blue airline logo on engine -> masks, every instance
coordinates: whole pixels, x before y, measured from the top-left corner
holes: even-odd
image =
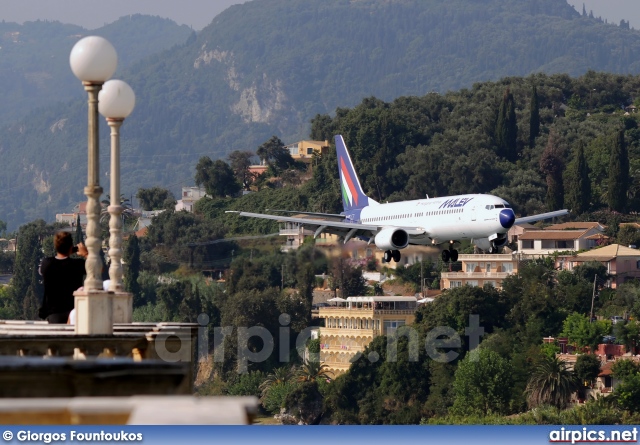
[[[474,198],[459,198],[455,199],[451,199],[446,201],[439,207],[440,209],[445,208],[454,208],[461,207],[465,206],[468,202],[472,200]]]

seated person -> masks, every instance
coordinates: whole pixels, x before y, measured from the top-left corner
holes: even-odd
[[[42,306],[39,311],[39,316],[51,323],[67,323],[71,311],[74,307],[74,299],[73,292],[82,287],[85,273],[85,259],[69,258],[74,251],[72,237],[69,232],[57,232],[54,237],[54,246],[57,253],[55,257],[49,257],[44,259],[41,265],[40,271],[43,277],[44,287],[44,296]],[[86,258],[88,254],[86,247],[81,242],[78,246],[78,254]]]

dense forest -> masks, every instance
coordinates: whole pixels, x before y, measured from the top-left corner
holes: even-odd
[[[309,136],[310,122],[317,114],[337,119],[336,109],[355,106],[368,96],[384,101],[410,101],[431,92],[442,99],[475,92],[474,83],[510,76],[527,76],[538,72],[583,75],[589,70],[636,75],[640,70],[640,34],[626,26],[617,26],[575,11],[563,0],[541,0],[527,1],[487,0],[472,2],[435,0],[359,1],[263,0],[230,7],[198,34],[191,34],[182,44],[129,65],[117,75],[132,85],[137,97],[136,108],[122,128],[123,191],[130,196],[140,187],[160,186],[174,191],[192,182],[194,164],[204,154],[217,161],[235,150],[253,150],[274,134],[287,143]],[[86,158],[86,105],[79,88],[74,101],[35,111],[0,130],[0,212],[13,230],[20,224],[36,218],[52,220],[55,213],[69,210],[83,198],[82,191]],[[569,81],[559,81],[555,91],[541,91],[541,120],[557,115],[552,103],[561,111],[575,93],[582,101],[576,109],[586,112],[590,107],[610,105],[617,109],[635,95],[624,85],[617,89],[624,97],[606,89],[573,91]],[[504,184],[489,176],[484,185],[476,172],[462,171],[438,184],[430,184],[428,193],[441,193],[442,188],[459,189],[473,175],[473,189],[490,190]],[[527,114],[529,89],[513,86],[515,114]],[[416,151],[420,144],[442,142],[439,129],[432,126],[411,144]],[[399,187],[392,178],[389,184],[376,184],[376,196],[394,200],[389,193]],[[459,140],[453,151],[473,148],[475,140]],[[145,27],[128,27],[125,17],[116,25],[126,28],[119,36]],[[437,101],[432,111],[444,129],[447,115],[440,116]],[[493,97],[475,98],[483,106],[496,106]],[[130,44],[112,37],[116,48],[123,53]],[[102,125],[102,147],[109,145],[106,125]],[[469,109],[469,119],[478,119],[483,110]],[[413,184],[406,193],[424,193]],[[393,150],[404,152],[407,144],[399,143]],[[519,128],[518,137],[523,138],[528,128]],[[484,166],[490,176],[495,166]],[[327,132],[313,132],[313,136],[325,136]],[[109,161],[103,148],[102,163]],[[40,29],[47,24],[28,25]]]

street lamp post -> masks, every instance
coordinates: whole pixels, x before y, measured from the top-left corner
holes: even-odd
[[[99,134],[98,111],[98,94],[103,85],[115,72],[117,65],[117,55],[115,49],[106,39],[96,36],[88,36],[75,43],[70,55],[70,66],[75,76],[82,81],[84,87],[88,94],[88,179],[84,192],[87,197],[87,232],[86,244],[88,255],[86,262],[86,277],[83,291],[75,293],[77,318],[75,332],[83,334],[112,334],[112,316],[111,301],[108,295],[104,293],[101,276],[102,264],[99,253],[101,248],[100,225],[100,206],[99,199],[102,192],[99,182]]]
[[[122,262],[122,239],[123,225],[122,216],[123,208],[120,201],[120,128],[125,118],[129,116],[135,105],[135,95],[132,89],[126,82],[119,80],[109,80],[104,85],[99,94],[99,111],[106,119],[111,131],[110,204],[108,208],[110,219],[109,225],[110,229],[109,250],[110,264],[109,275],[110,281],[108,291],[114,292],[113,303],[113,322],[118,323],[130,323],[132,319],[132,298],[131,294],[124,292]]]

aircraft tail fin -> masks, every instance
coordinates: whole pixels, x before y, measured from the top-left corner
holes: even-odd
[[[342,199],[344,211],[347,212],[358,209],[361,209],[377,202],[367,196],[363,191],[356,173],[348,151],[341,135],[336,135],[335,140],[338,163],[338,169],[340,177]]]

